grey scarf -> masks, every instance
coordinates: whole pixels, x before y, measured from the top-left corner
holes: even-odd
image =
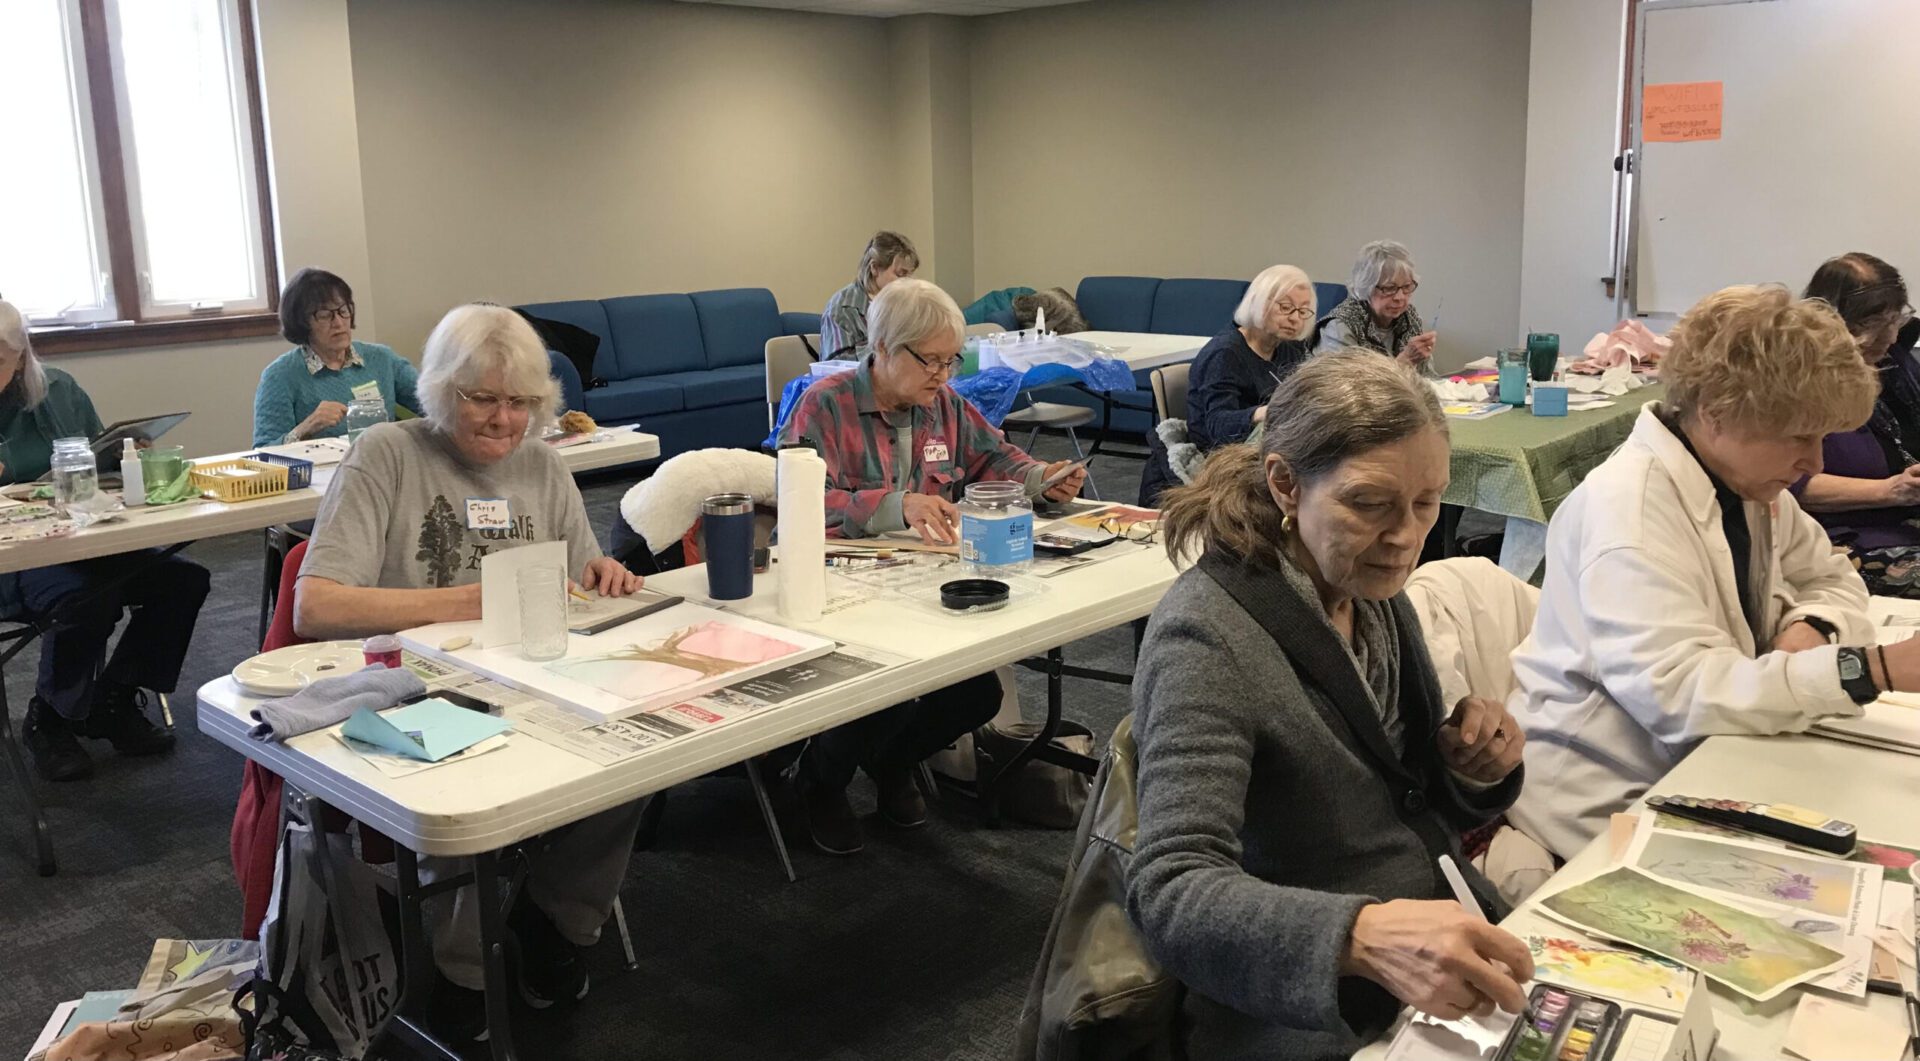
[[[1394,619],[1387,602],[1355,599],[1353,603],[1354,638],[1350,641],[1339,635],[1323,610],[1314,609],[1332,634],[1348,651],[1361,678],[1373,697],[1373,705],[1396,757],[1404,753],[1404,725],[1399,713],[1400,693],[1400,672]],[[1320,598],[1309,576],[1282,550],[1279,571],[1303,601],[1318,602]]]
[[[1336,321],[1342,324],[1349,342],[1395,356],[1402,350],[1411,339],[1425,330],[1417,309],[1409,305],[1406,312],[1383,328],[1376,324],[1369,302],[1350,296],[1335,307],[1325,320]]]

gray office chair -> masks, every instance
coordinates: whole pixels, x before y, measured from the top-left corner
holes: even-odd
[[[781,395],[788,383],[808,373],[820,340],[818,332],[803,336],[780,336],[767,340],[764,351],[766,394],[769,430],[774,427],[777,419]]]
[[[1185,362],[1152,370],[1150,380],[1156,423],[1168,419],[1186,420],[1189,369],[1190,365]]]

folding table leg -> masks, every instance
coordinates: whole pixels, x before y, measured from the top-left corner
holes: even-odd
[[[793,883],[797,880],[777,817],[770,802],[757,760],[750,759],[744,765],[751,787],[789,883]]]
[[[1003,784],[1044,746],[1050,743],[1058,732],[1063,714],[1064,653],[1060,647],[1048,650],[1044,667],[1035,667],[1047,673],[1047,716],[1040,733],[994,771],[991,777],[979,776],[976,780],[984,823],[990,827],[998,825]]]
[[[517,1055],[513,1045],[510,1014],[511,985],[507,974],[505,912],[499,887],[498,856],[497,852],[483,852],[473,856],[476,899],[479,915],[485,983],[485,1003],[491,1051],[495,1061],[516,1061]]]
[[[30,832],[34,843],[38,874],[44,877],[54,875],[57,867],[53,849],[50,826],[39,802],[34,780],[24,761],[20,745],[13,732],[4,688],[0,686],[0,740],[9,768],[26,808]]]
[[[424,927],[423,906],[426,897],[418,878],[418,857],[415,852],[395,844],[399,898],[399,916],[401,940],[401,998],[390,1028],[393,1033],[437,1061],[465,1061],[460,1052],[442,1042],[427,1029],[425,1019],[436,975]]]

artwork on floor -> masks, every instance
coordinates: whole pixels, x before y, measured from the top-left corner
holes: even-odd
[[[1638,946],[1698,970],[1760,1002],[1842,963],[1844,955],[1762,917],[1681,889],[1630,867],[1618,867],[1541,900],[1540,907],[1548,914],[1601,937]]]
[[[1696,975],[1680,963],[1651,955],[1564,936],[1529,934],[1526,938],[1535,962],[1535,977],[1539,980],[1608,997],[1628,1007],[1638,1006],[1665,1011],[1683,1011]]]

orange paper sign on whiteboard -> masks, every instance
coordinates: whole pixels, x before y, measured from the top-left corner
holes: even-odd
[[[1683,142],[1721,139],[1722,128],[1723,83],[1718,81],[1704,82],[1648,84],[1643,87],[1642,142]]]

